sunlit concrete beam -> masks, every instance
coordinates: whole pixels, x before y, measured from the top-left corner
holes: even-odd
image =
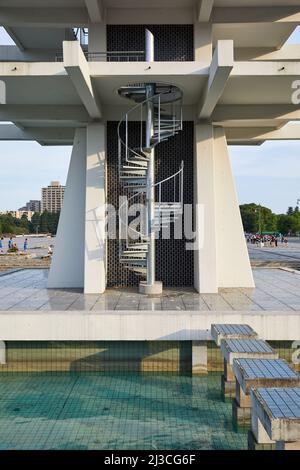
[[[218,102],[222,94],[233,67],[234,60],[233,57],[233,40],[222,40],[218,42],[214,52],[212,62],[210,68],[208,82],[205,90],[201,97],[199,107],[199,114],[198,112],[199,119],[206,119],[210,117]]]
[[[78,41],[63,41],[63,52],[64,66],[82,102],[91,118],[96,119],[101,119],[101,106],[97,95],[94,90],[91,79],[89,65],[85,57],[81,47]]]
[[[300,21],[300,6],[274,6],[270,7],[217,7],[213,8],[210,20],[213,23],[227,24],[240,23],[264,23],[281,22],[298,24]]]
[[[104,20],[104,15],[103,0],[85,0],[86,7],[88,12],[89,18],[92,23],[100,23]]]
[[[198,22],[208,22],[210,19],[214,3],[214,0],[199,0],[197,7],[197,18]]]

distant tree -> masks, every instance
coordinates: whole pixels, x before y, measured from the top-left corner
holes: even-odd
[[[294,210],[292,206],[290,206],[289,208],[288,206],[287,215],[292,216],[294,214]]]
[[[261,227],[261,231],[277,231],[277,216],[272,211],[272,210],[263,206],[260,206],[254,203],[249,204],[245,204],[240,206],[240,211],[245,232],[257,233]]]
[[[281,214],[277,216],[277,223],[278,231],[284,235],[286,235],[292,232],[293,232],[294,225],[294,221],[293,216],[286,214]]]

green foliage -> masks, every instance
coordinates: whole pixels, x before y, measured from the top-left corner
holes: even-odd
[[[261,232],[278,232],[284,235],[296,235],[300,233],[300,212],[298,207],[289,207],[286,214],[282,214],[276,215],[268,208],[253,203],[249,204],[240,205],[241,216],[245,232],[258,233],[261,229]]]
[[[250,204],[245,204],[240,206],[241,215],[243,223],[244,229],[247,232],[255,233],[269,231],[277,231],[277,216],[268,208],[252,203]]]
[[[50,233],[54,235],[56,234],[59,218],[60,213],[53,213],[43,212],[42,214],[36,213],[33,216],[31,222],[29,222],[26,215],[24,213],[21,219],[14,218],[11,214],[6,214],[0,215],[0,235],[20,235],[28,233]]]

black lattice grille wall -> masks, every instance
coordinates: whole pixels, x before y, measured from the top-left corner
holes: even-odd
[[[107,50],[116,52],[129,51],[145,51],[145,29],[147,28],[153,33],[155,40],[155,61],[194,61],[194,48],[193,25],[107,25]]]
[[[184,122],[182,132],[157,146],[155,151],[156,165],[156,181],[159,181],[173,174],[178,170],[182,160],[184,161],[184,204],[193,204],[193,163],[194,141],[194,122]],[[186,239],[174,239],[171,228],[171,239],[166,240],[160,239],[156,241],[156,279],[163,281],[164,285],[172,287],[193,285],[193,251],[186,251]],[[108,203],[118,207],[119,195],[125,194],[118,180],[117,131],[117,122],[111,120],[107,125],[107,195]],[[119,261],[118,240],[108,240],[108,246],[107,279],[109,287],[137,286],[140,281],[137,277],[122,267]],[[129,122],[129,146],[138,146],[139,132],[139,122]],[[164,201],[172,201],[171,187],[167,185],[162,194]]]

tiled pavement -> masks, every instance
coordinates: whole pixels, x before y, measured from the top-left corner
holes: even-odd
[[[300,275],[278,269],[254,269],[254,274],[256,289],[222,289],[219,294],[199,294],[189,288],[174,289],[166,288],[162,297],[152,298],[139,294],[133,289],[110,289],[101,295],[85,295],[78,289],[46,289],[48,270],[40,269],[31,270],[23,270],[0,276],[0,311],[45,311],[49,310],[62,311],[70,310],[87,311],[100,311],[122,310],[126,311],[137,310],[162,310],[217,311],[260,311],[264,310],[281,311],[291,311],[300,310]]]

